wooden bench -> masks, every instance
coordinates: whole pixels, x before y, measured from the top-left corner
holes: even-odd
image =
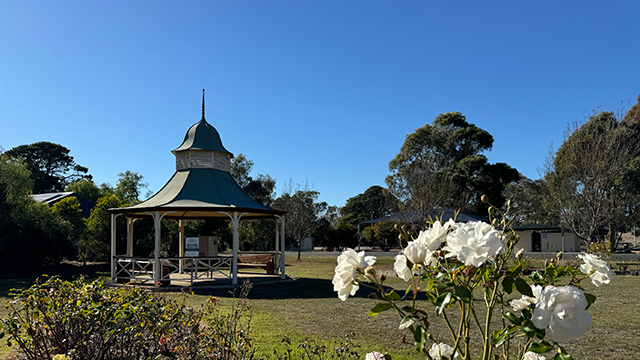
[[[274,263],[273,254],[238,254],[238,268],[245,267],[256,267],[265,268],[266,272],[271,275],[275,274],[275,268]]]

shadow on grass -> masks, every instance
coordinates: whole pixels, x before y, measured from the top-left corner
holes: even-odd
[[[41,281],[46,281],[47,276],[58,276],[62,279],[67,280],[73,280],[82,276],[87,280],[94,280],[100,277],[108,276],[108,267],[106,272],[104,264],[91,264],[83,266],[64,266],[67,264],[63,264],[54,268],[44,268],[37,272],[34,271],[30,274],[0,274],[0,297],[12,297],[10,294],[12,289],[24,289],[33,285],[38,278]],[[41,274],[39,276],[34,274]]]
[[[331,280],[323,279],[304,278],[291,282],[287,282],[265,285],[258,284],[249,292],[248,299],[303,299],[326,298],[337,298],[337,293],[333,291],[333,285]],[[224,297],[232,296],[232,291],[226,290],[211,290],[197,293],[202,294]],[[367,298],[370,293],[376,293],[373,289],[361,286],[354,297]]]

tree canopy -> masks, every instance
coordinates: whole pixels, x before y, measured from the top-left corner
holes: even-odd
[[[391,214],[398,211],[398,200],[386,189],[377,185],[370,187],[362,193],[348,199],[340,211],[342,215],[342,224],[354,228],[360,223],[371,219],[371,217],[376,218],[380,218]]]
[[[21,145],[7,151],[5,154],[10,157],[16,159],[22,159],[31,173],[31,178],[33,181],[33,189],[34,193],[59,192],[64,190],[65,186],[71,182],[81,179],[92,180],[87,168],[75,163],[74,158],[69,155],[70,150],[61,145],[44,141],[26,145]]]
[[[101,189],[91,180],[86,179],[82,179],[77,181],[70,183],[66,186],[65,191],[73,192],[93,205],[95,205],[98,199],[107,194],[102,194]]]
[[[118,173],[119,179],[114,191],[115,195],[125,203],[134,204],[141,201],[142,192],[146,189],[145,196],[150,196],[150,192],[148,189],[148,183],[143,180],[143,176],[136,172],[132,172],[127,170],[123,173]]]
[[[587,121],[571,123],[565,132],[565,140],[555,154],[551,154],[547,161],[545,178],[547,182],[549,195],[545,204],[549,210],[557,213],[564,224],[581,237],[590,241],[601,241],[607,236],[614,246],[620,234],[631,221],[637,221],[640,185],[640,128],[636,125],[617,119],[613,112],[600,112],[589,117]]]
[[[327,209],[327,203],[318,201],[319,192],[306,189],[298,189],[294,192],[286,192],[276,199],[274,203],[274,208],[287,212],[286,219],[285,233],[286,237],[293,241],[298,251],[298,261],[300,258],[301,245],[304,238],[313,235],[318,229],[322,223],[319,216]]]
[[[0,154],[0,269],[4,270],[8,269],[35,268],[60,261],[68,248],[70,236],[68,223],[53,214],[46,204],[37,203],[28,196],[32,191],[32,181],[26,163],[4,154]]]
[[[426,124],[407,136],[399,152],[389,163],[390,174],[385,179],[391,193],[410,208],[423,212],[435,208],[447,207],[484,215],[487,207],[479,198],[484,194],[491,198],[491,203],[501,207],[505,200],[501,193],[507,184],[519,180],[520,176],[517,170],[504,163],[490,164],[482,153],[491,149],[494,141],[491,134],[473,124],[466,121],[466,117],[459,112],[451,112],[437,115],[432,124]]]

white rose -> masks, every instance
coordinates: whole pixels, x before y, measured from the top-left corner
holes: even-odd
[[[588,275],[592,282],[595,286],[599,286],[603,284],[607,284],[615,278],[615,274],[610,269],[605,261],[600,259],[597,255],[589,254],[579,254],[578,257],[584,261],[584,264],[580,266],[580,271],[585,274]],[[590,273],[593,271],[593,274]]]
[[[521,360],[545,360],[547,359],[543,356],[533,352],[531,352],[530,351],[525,353],[523,359]]]
[[[407,259],[414,264],[423,264],[426,259],[428,251],[424,243],[416,241],[410,241],[407,245],[403,250],[403,252]]]
[[[338,264],[335,269],[334,277],[332,282],[334,286],[334,291],[338,292],[338,296],[341,300],[345,301],[349,295],[353,296],[359,288],[359,286],[355,279],[357,275],[356,269],[361,268],[365,268],[375,263],[376,257],[370,256],[366,256],[364,251],[357,253],[354,249],[347,248],[337,259]]]
[[[458,359],[458,353],[456,352],[453,356],[454,350],[451,346],[443,343],[435,344],[435,342],[429,350],[429,354],[433,360],[445,360],[443,359],[449,360]]]
[[[448,252],[445,257],[457,257],[458,260],[469,266],[479,267],[490,257],[497,255],[503,247],[503,243],[499,233],[490,225],[486,223],[478,221],[479,222],[470,222],[458,225],[456,229],[447,236],[447,245],[442,249]]]
[[[365,360],[383,360],[385,357],[385,355],[381,353],[377,352],[374,351],[366,354]]]
[[[592,320],[591,315],[586,311],[587,301],[584,295],[583,291],[573,286],[568,286],[556,287],[549,285],[542,290],[534,311],[532,321],[535,327],[542,329],[548,328],[551,331],[551,335],[554,340],[561,343],[565,343],[585,333]]]
[[[424,265],[422,266],[437,265],[437,259],[433,255],[435,254],[427,248],[424,243],[417,241],[410,241],[407,246],[407,247],[403,249],[403,253],[409,261],[415,265]]]
[[[542,291],[542,287],[537,285],[531,286],[534,297],[530,297],[523,294],[520,299],[511,300],[510,304],[514,311],[521,311],[526,308],[533,304],[537,303],[540,297]]]
[[[413,272],[407,265],[407,258],[403,255],[397,255],[396,257],[395,255],[394,271],[397,273],[398,277],[402,278],[405,282],[409,281],[412,277],[413,276]]]
[[[454,226],[455,223],[451,219],[444,224],[441,224],[440,221],[436,221],[431,228],[424,231],[420,231],[419,235],[416,241],[425,244],[428,250],[433,251],[437,250],[440,246],[446,239],[446,235],[450,228]]]

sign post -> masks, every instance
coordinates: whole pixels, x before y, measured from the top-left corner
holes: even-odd
[[[185,257],[191,257],[191,288],[193,288],[193,277],[194,267],[197,267],[197,262],[195,265],[193,257],[199,257],[199,237],[185,237]]]

